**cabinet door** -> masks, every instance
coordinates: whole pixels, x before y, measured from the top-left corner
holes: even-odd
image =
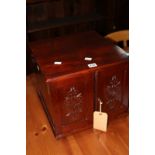
[[[67,133],[71,133],[75,131],[79,130],[92,126],[93,106],[94,97],[93,92],[94,78],[92,73],[89,73],[85,74],[81,74],[69,76],[66,76],[62,78],[60,78],[49,83],[50,87],[50,90],[51,102],[48,106],[48,109],[52,118],[55,128],[55,134],[58,135],[62,134],[63,135]]]
[[[102,111],[108,113],[110,119],[114,117],[118,116],[125,111],[129,110],[128,109],[128,105],[129,97],[128,92],[129,79],[128,81],[129,75],[128,64],[126,63],[124,64],[123,64],[111,67],[108,67],[104,69],[102,69],[96,72],[95,77],[96,75],[96,95],[95,99],[96,101],[96,105],[95,107],[98,111],[99,107],[98,98],[100,98],[103,102]]]

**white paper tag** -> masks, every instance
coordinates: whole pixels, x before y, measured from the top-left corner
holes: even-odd
[[[95,63],[90,63],[92,64],[88,64],[89,69],[90,68],[97,67],[97,64]]]
[[[102,105],[103,103],[101,99],[99,98],[98,97],[99,104],[100,102],[99,111],[94,111],[93,116],[93,128],[96,129],[106,132],[107,130],[107,124],[108,118],[108,114],[104,112],[102,112]]]
[[[59,65],[63,64],[62,63],[61,61],[55,61],[54,64]]]
[[[91,57],[85,57],[84,60],[89,61],[93,60],[92,59]]]
[[[95,111],[93,114],[93,128],[96,129],[106,132],[107,130],[108,115],[108,114],[103,112]]]

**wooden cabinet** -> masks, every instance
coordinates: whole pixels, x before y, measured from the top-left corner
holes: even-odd
[[[94,31],[80,33],[64,37],[59,37],[55,39],[36,42],[30,44],[33,56],[35,58],[39,68],[37,87],[36,88],[41,101],[55,135],[58,138],[62,137],[77,131],[92,127],[93,111],[98,110],[98,104],[97,99],[100,98],[103,102],[102,110],[108,113],[110,120],[115,117],[128,110],[128,54],[120,48],[107,41]],[[88,64],[96,63],[96,67],[90,68],[89,69]],[[91,57],[92,61],[86,61],[84,57]],[[62,62],[61,64],[57,65],[53,63],[58,60]]]

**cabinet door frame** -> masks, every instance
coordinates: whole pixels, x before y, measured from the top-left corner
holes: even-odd
[[[60,135],[66,135],[67,133],[71,133],[77,131],[79,131],[83,129],[92,127],[93,116],[94,104],[94,74],[91,72],[87,72],[85,73],[68,76],[64,76],[64,77],[59,79],[59,78],[52,81],[48,82],[49,91],[50,95],[49,94],[51,103],[48,103],[47,108],[52,118],[52,120],[54,124],[54,130],[56,136]],[[64,118],[67,113],[67,115],[71,114],[70,120]],[[83,106],[81,107],[83,111],[80,114],[80,109],[78,106]],[[70,108],[72,111],[69,113]],[[78,111],[76,108],[78,107]]]
[[[126,111],[128,111],[129,105],[129,68],[128,63],[124,63],[116,65],[115,65],[97,70],[95,73],[95,110],[99,110],[99,105],[98,98],[100,98],[103,102],[102,110],[103,112],[107,112],[109,115],[110,119],[118,116],[122,113]],[[103,79],[103,81],[100,80]],[[111,108],[110,106],[111,103]]]

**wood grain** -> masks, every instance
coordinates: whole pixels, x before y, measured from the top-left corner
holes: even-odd
[[[111,122],[108,127],[108,131],[105,133],[92,129],[86,130],[82,132],[77,133],[62,139],[56,140],[54,136],[40,102],[37,95],[34,87],[35,79],[35,75],[33,74],[27,77],[27,92],[26,97],[27,101],[26,112],[26,132],[27,130],[26,139],[26,143],[27,155],[89,155],[129,155],[128,145],[129,146],[128,138],[129,140],[128,131],[129,126],[128,123],[128,115],[123,115],[125,116]]]

